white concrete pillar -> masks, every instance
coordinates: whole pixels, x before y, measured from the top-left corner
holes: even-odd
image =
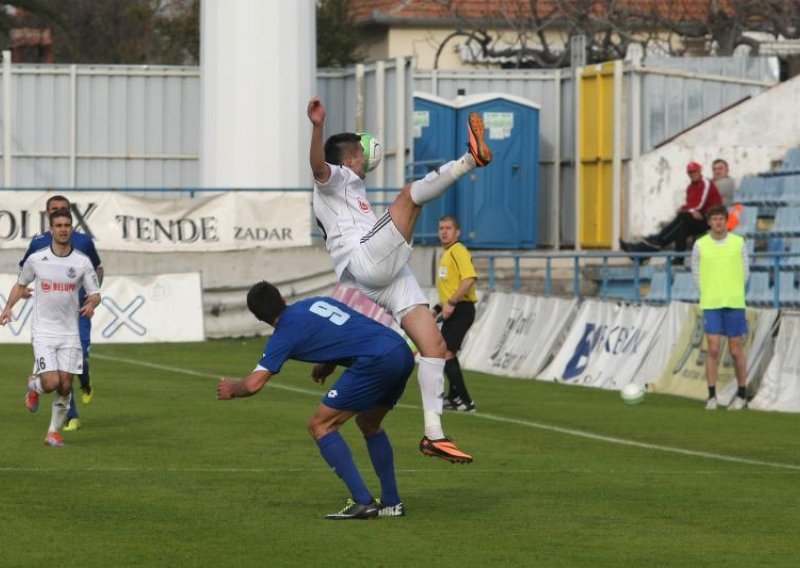
[[[201,98],[200,183],[202,187],[237,188],[297,188],[311,186],[308,159],[310,127],[305,111],[308,100],[316,91],[316,36],[314,0],[201,0]]]

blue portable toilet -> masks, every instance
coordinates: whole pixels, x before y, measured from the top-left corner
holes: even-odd
[[[467,119],[470,113],[477,112],[482,116],[486,127],[485,138],[493,153],[493,162],[487,167],[477,169],[457,182],[457,187],[450,190],[457,203],[457,213],[461,226],[461,240],[467,247],[490,249],[531,249],[537,247],[538,235],[539,165],[540,145],[540,106],[524,98],[503,94],[485,94],[461,97],[457,100],[456,149],[465,149],[468,143]]]
[[[454,102],[430,94],[418,92],[414,94],[413,132],[414,142],[413,162],[409,174],[409,181],[419,179],[442,164],[450,161],[457,157],[455,145],[456,129],[456,107]],[[422,208],[414,233],[414,244],[438,245],[438,219],[445,214],[456,215],[456,199],[454,191],[447,191],[440,197],[426,204]]]

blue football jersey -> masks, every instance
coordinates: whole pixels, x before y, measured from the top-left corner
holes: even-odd
[[[383,355],[401,345],[407,345],[404,338],[388,327],[359,313],[343,303],[328,297],[315,297],[299,301],[289,306],[281,313],[275,332],[267,342],[258,368],[269,370],[273,374],[278,373],[285,362],[290,359],[315,363],[330,362],[350,367],[358,357]]]
[[[78,232],[73,232],[70,241],[73,247],[77,250],[85,254],[90,260],[95,270],[102,264],[92,239],[84,233]],[[19,264],[20,269],[27,258],[34,252],[43,248],[48,247],[52,244],[52,235],[49,231],[36,235],[31,241],[27,250]]]

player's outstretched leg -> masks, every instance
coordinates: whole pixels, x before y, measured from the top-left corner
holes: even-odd
[[[484,137],[484,123],[479,113],[471,113],[468,120],[468,129],[469,135],[468,152],[458,159],[444,164],[434,171],[430,172],[423,178],[412,183],[409,189],[411,199],[416,206],[421,206],[443,194],[448,188],[460,178],[472,171],[477,167],[485,167],[492,161],[492,153]],[[396,220],[397,216],[393,213],[392,218]]]
[[[420,442],[420,452],[427,456],[440,458],[451,463],[460,463],[465,464],[472,463],[473,459],[470,455],[465,453],[458,449],[454,442],[447,437],[439,439],[430,439],[425,435]]]
[[[489,164],[492,160],[492,153],[485,141],[484,134],[485,128],[483,120],[478,113],[474,112],[468,116],[469,142],[469,152],[474,159],[477,167],[483,167]]]

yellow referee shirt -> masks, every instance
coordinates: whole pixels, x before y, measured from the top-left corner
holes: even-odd
[[[445,250],[440,262],[436,282],[440,305],[444,306],[456,291],[462,280],[477,277],[470,253],[466,247],[460,242],[456,242]],[[461,301],[477,302],[477,297],[474,282]]]

